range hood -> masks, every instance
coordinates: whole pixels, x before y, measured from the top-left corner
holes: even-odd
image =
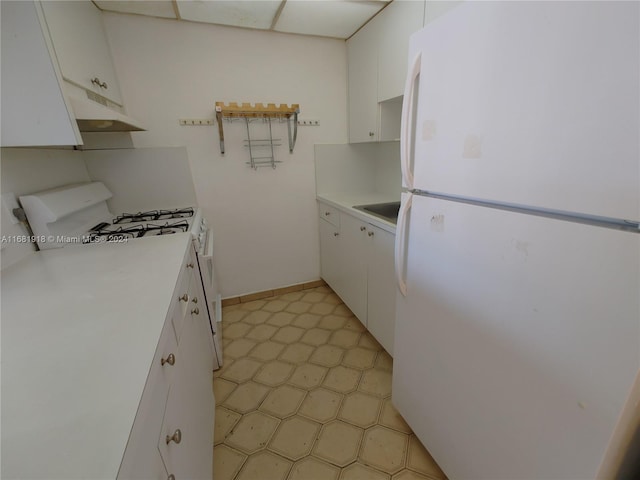
[[[146,130],[138,121],[99,103],[89,98],[80,98],[74,95],[69,97],[71,104],[80,132],[121,132],[142,131]]]

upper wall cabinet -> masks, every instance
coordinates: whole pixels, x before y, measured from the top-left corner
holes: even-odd
[[[407,68],[408,44],[410,35],[423,27],[425,1],[395,0],[347,41],[348,54],[349,130],[350,143],[392,140],[396,137],[395,130],[399,130],[399,125],[395,128],[399,115],[396,101],[390,103],[391,108],[380,108],[378,104],[402,96]],[[384,118],[388,111],[392,114],[392,119]]]
[[[123,103],[104,28],[100,10],[90,1],[43,1],[42,6],[55,51],[64,79],[72,84],[102,96],[121,107]]]
[[[380,13],[380,32],[378,50],[378,62],[380,66],[378,80],[377,97],[378,103],[403,95],[408,65],[408,53],[409,39],[412,33],[422,28],[425,5],[423,1],[408,1],[396,0]]]
[[[349,138],[351,143],[378,141],[378,128],[377,87],[378,67],[377,44],[379,36],[378,23],[375,18],[367,24],[353,37],[347,42],[348,62],[348,89],[349,111]]]
[[[38,146],[83,145],[81,132],[127,132],[144,130],[139,123],[126,115],[119,87],[102,23],[101,13],[90,0],[72,1],[42,1],[25,0],[18,2],[0,2],[2,29],[1,110],[2,114],[0,146]]]
[[[0,2],[1,16],[1,56],[2,60],[1,77],[1,127],[0,146],[69,145],[82,144],[82,139],[71,108],[63,92],[61,73],[56,62],[51,60],[52,46],[48,36],[41,26],[43,19],[40,4],[28,1],[19,2]]]

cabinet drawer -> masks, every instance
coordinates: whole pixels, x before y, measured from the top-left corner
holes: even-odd
[[[333,207],[323,203],[319,203],[319,213],[320,217],[338,228],[340,225],[340,215],[339,210]]]

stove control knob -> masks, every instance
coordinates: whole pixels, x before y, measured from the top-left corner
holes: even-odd
[[[189,295],[185,293],[186,294],[184,294],[178,298],[180,299],[178,300],[182,301],[187,302],[189,298],[188,296]]]
[[[192,302],[197,304],[198,301],[197,297],[194,297],[192,300]]]
[[[193,263],[189,263],[185,266],[188,268],[194,268],[194,264]]]
[[[198,315],[199,313],[199,309],[196,307],[195,309],[191,311],[191,315],[192,314]]]

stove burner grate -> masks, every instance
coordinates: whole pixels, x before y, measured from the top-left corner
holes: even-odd
[[[121,227],[115,230],[107,230],[101,229],[96,231],[92,231],[84,238],[82,243],[97,243],[115,241],[132,238],[137,238],[143,236],[145,230],[143,226],[134,226],[125,228]]]
[[[144,231],[140,236],[149,235],[161,235],[172,234],[176,233],[180,231],[184,232],[188,231],[189,225],[187,221],[183,220],[178,222],[172,223],[167,222],[163,225],[159,225],[149,224],[146,225]]]
[[[129,223],[151,221],[166,219],[187,218],[194,216],[194,208],[180,208],[180,209],[168,210],[155,210],[143,212],[131,213],[124,213],[116,217],[113,221],[114,224]]]

